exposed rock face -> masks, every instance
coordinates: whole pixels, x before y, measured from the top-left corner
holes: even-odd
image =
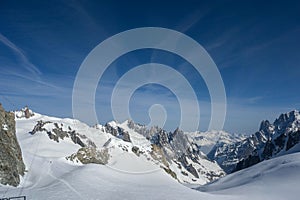
[[[81,147],[85,147],[85,144],[84,144],[76,133],[75,131],[70,131],[67,133],[69,133],[71,138],[74,143],[80,145]],[[88,144],[92,144],[94,143],[90,143]]]
[[[18,118],[25,118],[27,119],[35,115],[34,114],[32,111],[32,110],[29,109],[28,106],[26,106],[20,110],[15,112],[15,116]]]
[[[132,148],[132,152],[133,152],[138,156],[140,156],[140,152],[141,153],[138,147],[137,146],[133,146]]]
[[[125,130],[118,126],[113,125],[115,124],[108,123],[106,125],[105,123],[105,128],[106,132],[112,134],[112,135],[121,139],[127,142],[131,142],[130,136],[128,132],[125,131]]]
[[[3,109],[0,103],[0,183],[5,185],[18,186],[20,182],[20,178],[19,175],[24,175],[25,170],[25,166],[22,157],[22,153],[16,137],[14,113],[7,112]]]
[[[28,119],[29,118],[34,115],[32,113],[32,111],[31,113],[28,107],[26,107],[24,111],[25,117],[26,118]]]
[[[66,158],[72,161],[76,161],[74,160],[77,159],[83,164],[90,164],[88,163],[100,164],[104,165],[108,163],[109,157],[108,150],[106,149],[100,150],[95,148],[89,147],[83,147],[78,150],[77,153],[73,154]]]
[[[212,150],[208,155],[212,160],[216,160],[223,169],[228,173],[246,168],[258,163],[264,160],[269,159],[279,154],[283,154],[290,149],[300,142],[300,116],[299,111],[292,111],[288,113],[282,114],[275,120],[273,124],[266,120],[262,121],[260,127],[259,131],[242,141],[236,143],[230,144],[225,144],[218,147]]]

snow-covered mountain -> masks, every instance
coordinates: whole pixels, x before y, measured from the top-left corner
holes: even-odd
[[[229,144],[237,142],[242,140],[246,138],[247,137],[241,134],[234,134],[223,131],[216,131],[212,130],[214,131],[198,132],[190,132],[186,133],[189,139],[198,145],[200,149],[203,153],[208,154],[212,149],[224,144]]]
[[[24,111],[16,112],[16,135],[22,150],[23,158],[26,168],[25,174],[21,179],[21,184],[17,187],[0,185],[0,198],[4,198],[21,195],[25,195],[28,199],[38,200],[63,199],[93,199],[97,200],[108,199],[175,199],[242,200],[262,199],[278,200],[287,199],[291,200],[298,199],[298,186],[300,182],[299,172],[300,166],[300,154],[294,152],[299,152],[300,148],[299,142],[284,153],[292,153],[287,155],[282,155],[283,150],[276,154],[283,156],[262,162],[257,165],[223,177],[207,185],[197,187],[210,180],[209,172],[222,172],[216,163],[207,160],[205,155],[199,151],[199,146],[184,133],[178,129],[170,134],[157,127],[149,129],[130,120],[123,123],[111,122],[104,125],[98,125],[91,127],[77,120],[56,118],[29,112],[25,115]],[[289,121],[287,127],[293,127],[292,132],[298,132],[295,120],[290,120],[293,116],[289,114],[278,120],[278,124]],[[189,166],[194,167],[199,177],[195,177]],[[198,188],[198,191],[186,187]],[[288,147],[288,139],[284,148]],[[289,138],[290,132],[286,132]]]
[[[162,129],[157,127],[153,127],[149,129],[142,125],[136,124],[130,120],[120,123],[113,121],[103,125],[96,124],[93,128],[77,120],[51,117],[35,113],[31,116],[26,118],[24,110],[16,112],[16,119],[17,133],[22,149],[32,156],[38,156],[64,159],[69,162],[77,164],[87,164],[92,163],[105,165],[115,170],[130,173],[148,173],[154,171],[161,171],[165,172],[181,183],[196,184],[205,184],[211,181],[219,178],[225,175],[224,171],[219,167],[217,163],[209,160],[198,148],[197,144],[190,142],[185,134],[178,129],[169,133]],[[25,165],[29,167],[31,163]]]
[[[272,158],[279,155],[283,155],[290,151],[294,147],[300,142],[300,116],[299,111],[295,110],[281,115],[275,120],[273,124],[266,120],[261,122],[259,131],[243,140],[233,143],[219,145],[218,147],[212,149],[212,150],[208,155],[209,158],[217,161],[222,168],[228,173],[238,170],[243,169],[258,163],[264,160]]]

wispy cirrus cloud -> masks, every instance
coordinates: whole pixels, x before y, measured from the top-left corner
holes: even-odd
[[[199,9],[195,11],[186,16],[178,25],[178,26],[175,28],[181,32],[185,33],[186,32],[196,25],[196,24],[204,18],[209,14],[211,10],[209,9]]]
[[[53,84],[43,80],[42,79],[41,77],[42,73],[37,66],[32,63],[28,58],[21,48],[19,47],[14,43],[2,34],[0,32],[0,42],[1,42],[11,50],[16,55],[18,60],[20,62],[18,66],[22,66],[25,71],[21,70],[17,68],[11,67],[4,68],[1,72],[1,75],[7,76],[11,76],[23,79],[32,82],[39,84],[37,85],[45,86],[49,88],[60,90],[61,88]],[[19,85],[19,86],[23,85],[25,87],[24,83],[20,84],[18,84],[22,82],[15,80],[15,84],[13,85]]]
[[[1,42],[12,50],[16,55],[20,61],[23,67],[25,67],[25,69],[33,75],[37,77],[42,74],[40,70],[39,70],[37,66],[36,66],[32,63],[30,61],[22,50],[16,45],[6,37],[0,33],[0,42]]]

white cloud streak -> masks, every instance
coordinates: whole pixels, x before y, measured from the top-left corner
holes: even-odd
[[[12,42],[10,40],[0,33],[0,42],[1,42],[12,50],[18,57],[22,63],[22,64],[28,72],[29,72],[33,75],[37,77],[42,74],[40,70],[39,70],[37,66],[36,66],[32,63],[29,60],[26,56],[21,49]]]

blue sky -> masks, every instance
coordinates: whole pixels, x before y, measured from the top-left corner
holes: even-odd
[[[300,3],[296,1],[275,2],[271,1],[155,1],[112,1],[108,2],[94,1],[31,1],[1,0],[0,5],[0,101],[6,109],[13,110],[28,105],[35,111],[45,114],[63,117],[72,117],[72,89],[76,74],[82,62],[89,52],[102,41],[115,34],[132,28],[152,26],[172,29],[182,32],[196,40],[206,49],[217,65],[224,81],[228,103],[226,120],[224,129],[231,132],[252,133],[257,130],[261,120],[266,119],[274,120],[280,113],[300,108],[299,80],[300,74]],[[128,53],[115,61],[108,69],[100,81],[97,91],[95,101],[99,122],[104,123],[113,119],[110,109],[110,97],[115,83],[125,72],[138,65],[150,62],[157,62],[171,66],[185,76],[197,92],[201,113],[201,131],[207,128],[210,115],[209,94],[202,77],[184,60],[174,54],[158,50],[146,49]],[[149,122],[148,110],[151,105],[158,103],[165,105],[168,116],[166,128],[171,130],[176,128],[180,115],[176,98],[168,88],[153,84],[139,88],[134,94],[130,103],[130,109],[134,120],[145,124]]]

